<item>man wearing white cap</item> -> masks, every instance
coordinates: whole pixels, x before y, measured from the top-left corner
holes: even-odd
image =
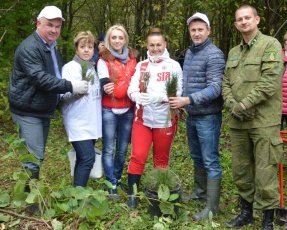
[[[221,95],[221,86],[225,63],[224,55],[211,41],[208,37],[210,33],[210,23],[206,15],[201,13],[196,13],[187,20],[190,36],[193,43],[186,52],[183,67],[183,97],[171,97],[169,101],[172,108],[179,108],[185,106],[188,113],[186,122],[189,146],[191,156],[194,161],[194,189],[193,194],[182,197],[186,200],[197,200],[206,201],[206,207],[201,211],[193,215],[193,220],[207,219],[210,211],[214,214],[218,213],[218,208],[220,193],[220,187],[222,170],[220,165],[218,148],[222,115],[223,101]]]
[[[13,68],[10,81],[9,90],[9,103],[13,121],[19,125],[20,129],[20,137],[24,139],[26,145],[29,153],[35,155],[36,162],[26,162],[22,165],[31,172],[31,178],[38,179],[39,175],[40,165],[44,158],[44,152],[50,124],[50,119],[56,108],[59,98],[59,94],[63,94],[67,92],[71,92],[75,94],[85,94],[88,89],[88,82],[85,81],[71,82],[61,78],[61,74],[62,62],[60,54],[56,48],[56,41],[60,34],[61,27],[64,20],[61,10],[54,6],[45,6],[37,17],[37,29],[18,46],[15,53]],[[25,191],[30,191],[27,185]]]

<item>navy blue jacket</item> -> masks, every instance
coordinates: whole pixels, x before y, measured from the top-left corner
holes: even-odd
[[[214,45],[212,43],[209,37],[205,42],[197,46],[193,45],[189,47],[186,52],[185,57],[183,68],[183,96],[187,96],[190,98],[191,104],[187,105],[186,109],[190,115],[202,115],[215,114],[221,112],[223,107],[223,102],[221,94],[221,87],[225,65],[225,61],[223,52]]]
[[[11,112],[19,115],[37,117],[50,117],[54,112],[56,108],[58,100],[58,94],[68,92],[72,92],[72,86],[71,82],[66,80],[57,78],[54,69],[53,62],[50,51],[46,45],[35,31],[21,43],[17,48],[15,54],[12,73],[11,75],[9,87],[9,103]],[[60,54],[57,50],[56,52],[59,68],[62,68],[62,63]]]

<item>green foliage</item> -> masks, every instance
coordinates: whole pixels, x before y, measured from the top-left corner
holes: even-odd
[[[176,74],[173,74],[166,82],[166,89],[167,95],[168,97],[172,97],[176,96],[177,90],[177,88],[178,78]]]
[[[88,74],[89,63],[87,61],[81,60],[80,63],[82,70],[82,80],[89,81],[93,82],[92,83],[93,85],[94,80],[94,76],[90,73]]]
[[[175,202],[179,199],[180,183],[179,177],[175,173],[168,169],[164,168],[157,168],[153,169],[145,175],[143,183],[147,191],[147,197],[152,203],[151,205],[159,204],[160,212],[161,210],[162,215],[170,215],[175,218],[176,217],[175,208],[177,206],[181,206]],[[153,197],[156,193],[157,197]],[[157,202],[153,203],[153,201],[154,200]]]
[[[9,205],[10,201],[10,196],[8,192],[4,191],[3,192],[0,188],[0,208],[7,207]]]
[[[178,175],[175,174],[172,170],[165,168],[154,168],[145,174],[143,179],[143,183],[146,189],[150,189],[151,190],[156,191],[161,188],[161,189],[163,188],[159,186],[165,185],[169,190],[172,190],[176,188],[180,185],[180,181]]]

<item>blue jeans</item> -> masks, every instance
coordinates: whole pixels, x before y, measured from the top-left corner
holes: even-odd
[[[220,113],[218,114],[206,115],[188,116],[186,121],[187,131],[188,140],[190,153],[192,158],[194,162],[195,167],[200,168],[205,168],[207,175],[209,179],[220,179],[222,174],[222,170],[220,165],[218,148],[219,142],[220,131],[222,119],[222,114]]]
[[[95,152],[94,147],[95,141],[93,140],[84,140],[82,141],[77,141],[71,142],[76,152],[76,161],[74,171],[74,186],[80,186],[85,187],[87,184],[89,177],[91,169],[92,170],[94,162],[95,162]]]
[[[48,135],[50,124],[50,118],[42,118],[26,116],[23,116],[12,113],[12,116],[13,122],[19,125],[19,132],[20,138],[24,139],[26,145],[29,153],[33,154],[41,163],[44,159],[44,153]],[[40,164],[30,162],[26,162],[22,164],[26,168],[36,171],[38,171],[40,167]]]
[[[102,139],[103,143],[102,160],[104,172],[107,180],[116,186],[117,181],[121,179],[126,156],[128,144],[130,143],[132,125],[134,114],[133,108],[129,109],[126,113],[122,114],[117,114],[113,113],[111,109],[102,108],[102,120],[103,118],[102,127],[103,135]]]

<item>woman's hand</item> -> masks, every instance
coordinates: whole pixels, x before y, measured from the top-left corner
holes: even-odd
[[[110,82],[110,83],[105,84],[103,87],[105,93],[109,95],[113,94],[114,88],[114,83]]]

